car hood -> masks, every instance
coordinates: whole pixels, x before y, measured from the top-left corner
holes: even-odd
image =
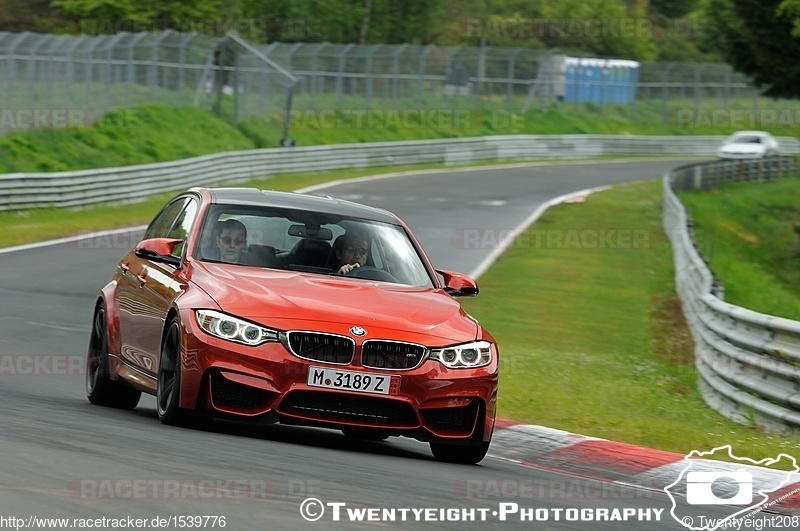
[[[383,337],[424,343],[429,346],[440,346],[474,340],[478,335],[478,323],[462,310],[457,301],[441,289],[415,287],[351,278],[205,262],[194,264],[192,280],[212,297],[223,311],[280,330],[311,330],[350,335],[349,327],[362,326],[373,337],[380,333]]]
[[[765,150],[765,146],[761,144],[747,143],[729,143],[731,144],[726,144],[721,147],[721,151],[729,152],[746,153],[763,153]]]

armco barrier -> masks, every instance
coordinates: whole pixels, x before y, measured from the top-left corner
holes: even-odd
[[[288,148],[272,148],[215,154],[172,162],[103,169],[53,173],[23,173],[0,175],[0,210],[53,206],[76,206],[109,201],[128,201],[161,192],[182,190],[194,185],[209,185],[277,174],[352,168],[433,163],[456,164],[493,160],[500,161],[516,160],[584,158],[608,155],[664,155],[713,156],[723,137],[654,137],[615,135],[517,135],[469,138],[332,145]],[[781,144],[787,153],[800,153],[800,143],[795,139],[781,139]]]
[[[779,158],[751,161],[723,161],[685,166],[670,171],[664,177],[664,227],[673,245],[677,290],[694,340],[700,390],[708,405],[725,416],[740,422],[759,425],[774,431],[793,431],[800,428],[800,322],[759,313],[724,302],[718,295],[721,291],[711,271],[697,250],[691,234],[691,223],[684,206],[673,191],[677,189],[705,189],[713,187],[724,181],[767,181],[798,170],[790,157]]]

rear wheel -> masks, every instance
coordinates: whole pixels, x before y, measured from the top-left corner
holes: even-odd
[[[432,442],[430,444],[431,451],[437,460],[450,463],[465,464],[475,464],[479,462],[484,458],[488,451],[489,445],[488,441],[476,446],[461,445]]]
[[[92,404],[123,409],[134,409],[141,398],[141,392],[125,385],[111,380],[110,376],[108,354],[108,338],[106,314],[104,305],[100,304],[95,311],[87,356],[86,371],[86,390],[88,399]]]

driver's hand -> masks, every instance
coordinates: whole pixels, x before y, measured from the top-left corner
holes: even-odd
[[[348,273],[354,269],[360,267],[360,264],[356,262],[357,263],[350,264],[346,264],[340,267],[338,271],[338,273],[343,275]]]

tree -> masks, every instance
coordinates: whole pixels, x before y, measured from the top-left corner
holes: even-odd
[[[184,21],[219,18],[225,4],[224,0],[54,0],[51,5],[60,7],[65,11],[85,19],[102,20],[110,23],[105,25],[111,28],[124,26],[124,22],[147,23],[157,22],[161,27],[175,27]]]
[[[15,32],[29,31],[43,33],[59,33],[75,31],[76,21],[59,8],[50,6],[52,0],[0,0],[0,31]]]
[[[779,13],[793,19],[794,28],[793,33],[796,37],[800,37],[800,0],[784,0],[779,7]]]
[[[800,38],[792,35],[798,19],[792,17],[796,1],[790,0],[788,8],[779,8],[782,0],[709,0],[704,17],[712,22],[706,24],[709,34],[706,41],[717,47],[726,59],[735,69],[752,77],[755,84],[765,89],[765,95],[790,98],[800,96],[800,64],[795,59],[800,56]]]
[[[542,14],[545,19],[554,22],[541,38],[547,45],[566,49],[573,48],[603,56],[639,60],[651,60],[655,58],[657,50],[648,28],[641,28],[637,23],[646,19],[644,5],[637,2],[630,10],[623,0],[542,0]],[[556,22],[561,26],[554,39],[554,30]]]
[[[669,18],[679,18],[685,16],[696,8],[697,4],[697,0],[650,0],[650,4],[662,15]]]

